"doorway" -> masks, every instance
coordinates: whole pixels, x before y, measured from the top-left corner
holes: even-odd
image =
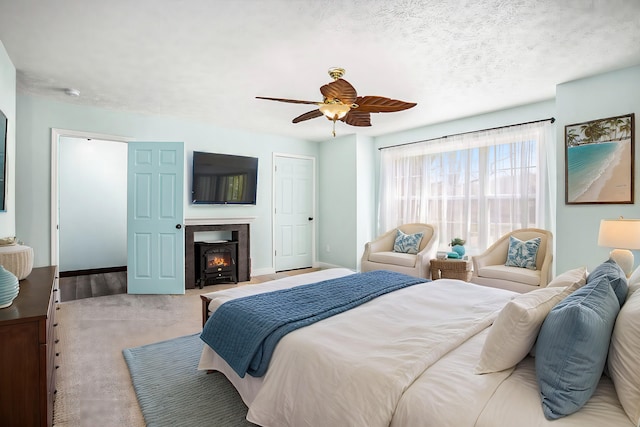
[[[51,263],[58,266],[61,278],[72,285],[73,292],[66,292],[67,300],[126,291],[126,260],[127,252],[126,229],[126,202],[127,138],[83,132],[52,129],[51,206]]]

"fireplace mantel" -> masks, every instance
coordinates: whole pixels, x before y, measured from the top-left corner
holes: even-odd
[[[209,225],[232,224],[249,224],[253,222],[257,217],[234,217],[232,218],[189,218],[185,219],[185,225]]]

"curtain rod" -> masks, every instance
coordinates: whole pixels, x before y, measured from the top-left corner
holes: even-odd
[[[480,132],[483,132],[511,127],[525,125],[542,122],[549,121],[554,124],[556,118],[552,117],[551,118],[538,120],[515,124],[490,128],[479,130],[463,132],[455,134],[447,135],[440,137],[433,138],[417,141],[398,144],[379,148],[380,151],[389,148],[393,148],[408,145],[426,142],[432,141],[440,139],[447,139],[445,138]]]

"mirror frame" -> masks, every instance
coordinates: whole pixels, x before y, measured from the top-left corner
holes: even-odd
[[[6,186],[7,164],[7,148],[8,126],[8,119],[0,109],[0,167],[2,168],[0,172],[0,212],[6,212]]]

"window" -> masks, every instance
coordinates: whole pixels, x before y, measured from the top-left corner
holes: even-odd
[[[548,121],[451,136],[433,140],[382,149],[381,156],[379,221],[380,233],[404,223],[421,222],[437,225],[440,241],[440,249],[444,250],[452,238],[459,237],[465,239],[468,253],[479,253],[504,234],[514,229],[531,227],[545,228],[545,218],[551,217],[546,211],[552,198],[545,190],[548,184],[545,140],[551,127]]]

